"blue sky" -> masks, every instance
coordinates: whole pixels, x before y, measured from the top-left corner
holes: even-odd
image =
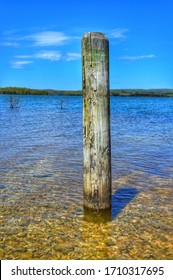
[[[28,87],[42,89],[81,89],[81,40],[85,32],[95,31],[102,32],[108,37],[110,45],[110,88],[121,88],[173,88],[173,18],[172,14],[173,8],[173,0],[147,0],[143,1],[135,0],[94,0],[81,1],[60,0],[1,0],[0,33],[0,87],[11,86]]]

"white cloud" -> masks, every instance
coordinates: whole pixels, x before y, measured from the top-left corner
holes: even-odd
[[[123,28],[115,28],[117,29],[113,29],[109,34],[109,36],[110,38],[123,39],[127,37],[125,33],[126,33],[130,30],[129,29]]]
[[[36,58],[45,59],[53,61],[57,61],[61,59],[61,54],[57,51],[42,51],[37,53],[33,56]]]
[[[56,51],[41,51],[39,52],[38,52],[32,55],[21,55],[15,56],[15,58],[24,59],[30,58],[34,59],[32,58],[44,59],[53,61],[57,61],[61,59],[61,55],[60,52]]]
[[[32,64],[34,62],[32,61],[21,60],[19,61],[14,61],[11,63],[11,67],[14,69],[24,69],[25,66],[29,64]]]
[[[65,42],[72,38],[66,35],[62,32],[54,31],[43,31],[45,32],[40,32],[29,35],[23,36],[11,36],[10,38],[6,36],[5,36],[3,42],[1,39],[0,46],[18,46],[19,44],[19,42],[26,41],[31,41],[33,42],[32,46],[41,46],[39,47],[50,46],[63,45]],[[3,35],[8,35],[9,34],[5,34]],[[73,37],[73,38],[77,39],[74,37]]]
[[[73,53],[70,52],[68,53],[67,54],[66,62],[67,61],[77,60],[81,58],[81,54],[80,53],[76,53],[72,52]]]
[[[34,41],[34,46],[52,46],[64,44],[66,41],[70,39],[71,38],[65,35],[65,34],[61,32],[51,31],[46,31],[44,32],[36,33],[25,37],[24,39],[30,40]]]
[[[31,55],[19,55],[14,57],[17,59],[44,59],[54,61],[58,61],[62,59],[68,61],[77,60],[81,58],[81,54],[76,52],[69,52],[65,55],[63,57],[59,51],[39,51],[41,52],[37,52]]]
[[[120,60],[124,60],[133,61],[137,60],[148,59],[155,58],[156,56],[152,54],[148,55],[144,55],[138,56],[127,56],[127,55],[119,57]]]

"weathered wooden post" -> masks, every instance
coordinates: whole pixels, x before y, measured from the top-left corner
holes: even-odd
[[[83,120],[84,154],[84,209],[92,209],[96,212],[100,212],[102,210],[111,209],[111,158],[110,135],[110,101],[109,78],[109,44],[108,40],[104,34],[97,32],[89,32],[84,34],[82,41],[82,70],[83,80],[82,84],[83,94]]]

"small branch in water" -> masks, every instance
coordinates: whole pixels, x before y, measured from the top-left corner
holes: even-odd
[[[10,109],[19,108],[19,104],[20,102],[19,98],[16,97],[12,95],[9,95],[11,96],[7,99],[7,103],[9,104]]]
[[[64,109],[65,104],[66,106],[66,101],[65,100],[61,100],[60,102],[60,106],[61,110]]]

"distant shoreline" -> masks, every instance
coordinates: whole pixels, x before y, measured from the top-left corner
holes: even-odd
[[[0,88],[0,94],[10,94],[29,95],[41,95],[68,96],[81,96],[82,94],[82,90],[54,90],[48,89],[42,90],[26,88],[16,87],[3,87],[5,88]],[[146,97],[173,97],[173,89],[111,89],[110,91],[110,95],[113,96],[117,96]]]

